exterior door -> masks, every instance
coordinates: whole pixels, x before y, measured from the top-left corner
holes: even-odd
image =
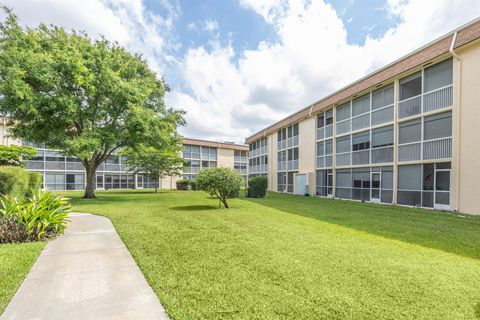
[[[295,194],[298,195],[304,195],[309,192],[308,191],[306,188],[306,174],[296,174],[295,177]]]
[[[371,175],[371,189],[370,200],[373,202],[380,202],[381,194],[381,173],[379,172],[372,172]]]
[[[136,176],[137,181],[137,185],[136,188],[141,189],[143,189],[143,175],[140,174]]]
[[[333,183],[333,174],[332,172],[328,172],[327,177],[327,196],[331,197],[332,195],[333,197],[333,187],[332,189]],[[330,169],[329,171],[331,171]]]
[[[440,210],[450,210],[450,169],[436,169],[435,172],[434,187],[435,185],[434,194],[434,208]]]

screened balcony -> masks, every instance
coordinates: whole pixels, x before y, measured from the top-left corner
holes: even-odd
[[[452,155],[452,116],[451,112],[446,112],[401,123],[400,122],[399,129],[398,162],[409,161],[443,159],[450,159]]]
[[[448,59],[402,79],[400,80],[398,114],[399,119],[437,110],[451,106],[453,102],[453,86],[452,63],[452,59]]]

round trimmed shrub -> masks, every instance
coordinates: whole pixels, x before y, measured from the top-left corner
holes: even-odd
[[[254,177],[249,179],[248,182],[247,197],[254,198],[262,198],[266,196],[266,193],[268,185],[268,181],[266,176],[257,176],[259,177]]]

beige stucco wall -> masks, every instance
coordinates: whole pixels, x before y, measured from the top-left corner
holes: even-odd
[[[223,167],[234,168],[234,150],[228,149],[219,148],[217,151],[217,166],[219,167]]]
[[[452,200],[453,208],[461,212],[480,215],[480,190],[479,186],[480,176],[480,150],[479,146],[480,130],[479,122],[480,118],[480,79],[479,75],[480,65],[480,41],[477,41],[457,51],[461,61],[454,61],[454,89],[459,90],[457,93],[454,110],[454,157],[452,165],[452,187],[453,193]]]
[[[315,154],[316,150],[315,131],[316,122],[314,117],[310,117],[299,123],[299,165],[298,174],[307,174],[307,182],[309,186],[309,193],[313,195],[315,192],[315,179],[313,179],[315,170]]]
[[[277,179],[278,163],[278,159],[277,150],[278,152],[277,143],[277,133],[268,136],[268,191],[277,191]]]

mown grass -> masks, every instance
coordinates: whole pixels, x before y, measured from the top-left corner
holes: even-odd
[[[231,201],[232,209],[217,209],[218,202],[201,192],[162,191],[157,194],[146,192],[98,192],[99,200],[80,200],[80,193],[72,193],[74,210],[104,215],[110,218],[127,246],[172,319],[480,319],[480,219],[439,212],[269,193],[266,199],[236,199]]]
[[[4,311],[8,303],[33,265],[45,244],[42,242],[32,242],[30,243],[6,244],[0,244],[0,315]]]

